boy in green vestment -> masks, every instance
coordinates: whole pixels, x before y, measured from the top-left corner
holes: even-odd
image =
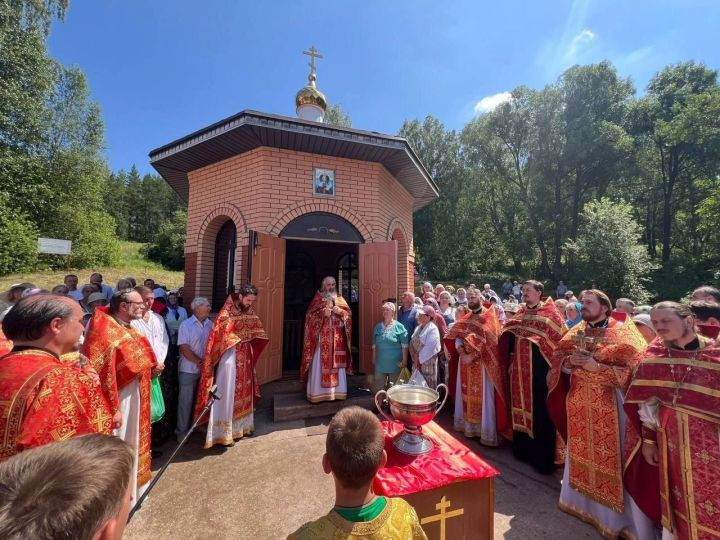
[[[333,540],[339,538],[354,540],[427,540],[414,509],[401,498],[390,498],[375,495],[372,488],[373,480],[378,470],[385,464],[387,457],[384,447],[384,437],[379,421],[371,412],[356,406],[341,409],[330,422],[326,440],[326,452],[322,457],[323,470],[334,477],[336,495],[334,508],[326,515],[315,521],[306,523],[289,536],[287,540]]]

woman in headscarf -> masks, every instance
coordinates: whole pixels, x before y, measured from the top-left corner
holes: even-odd
[[[437,327],[433,321],[437,317],[435,311],[430,305],[425,305],[422,310],[418,312],[418,324],[410,341],[409,348],[413,363],[414,368],[419,369],[421,373],[424,377],[429,387],[435,389],[438,382],[438,356],[441,351],[441,338]]]
[[[582,320],[581,313],[581,304],[576,301],[572,302],[568,302],[565,308],[566,321],[566,325],[569,329],[576,325]]]

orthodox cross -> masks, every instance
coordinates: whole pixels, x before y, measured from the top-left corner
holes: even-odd
[[[445,496],[443,496],[438,504],[434,505],[440,513],[433,516],[429,516],[421,519],[421,525],[423,525],[438,521],[440,522],[440,540],[446,540],[446,520],[459,516],[464,514],[464,509],[459,509],[448,512],[445,511],[451,506],[451,501],[447,500]]]
[[[304,55],[311,57],[309,64],[311,70],[311,74],[316,74],[315,58],[322,59],[323,57],[317,50],[313,45],[309,50],[303,52]]]

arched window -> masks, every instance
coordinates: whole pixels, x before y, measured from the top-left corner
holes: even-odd
[[[357,303],[359,298],[359,280],[358,261],[357,254],[351,252],[347,252],[339,257],[336,270],[337,282],[337,287],[338,293],[342,295],[349,303]]]
[[[227,220],[222,226],[217,234],[215,242],[212,306],[216,309],[222,306],[226,299],[229,293],[234,291],[234,286],[236,238],[236,226],[232,220]]]

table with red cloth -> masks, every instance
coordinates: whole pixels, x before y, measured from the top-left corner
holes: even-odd
[[[382,425],[385,436],[385,447],[388,457],[386,465],[378,471],[374,484],[375,493],[391,497],[402,497],[415,508],[429,540],[492,539],[494,534],[494,478],[500,472],[434,422],[423,426],[423,434],[434,442],[432,452],[418,456],[409,456],[398,451],[393,445],[393,437],[402,431],[403,427],[400,423],[384,421]]]

